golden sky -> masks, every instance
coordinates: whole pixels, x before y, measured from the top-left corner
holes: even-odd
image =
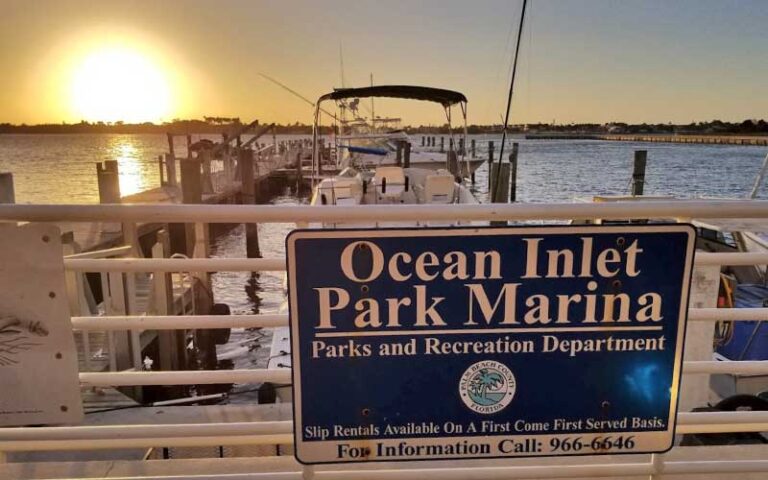
[[[311,107],[258,75],[262,71],[312,99],[342,84],[340,49],[343,53],[343,85],[366,86],[372,73],[376,84],[417,84],[460,90],[469,98],[469,123],[498,123],[503,112],[520,0],[468,1],[280,0],[38,1],[0,0],[0,122],[156,121],[207,116],[237,116],[245,120],[311,123]],[[688,1],[532,0],[523,39],[511,122],[686,122],[718,118],[733,121],[766,116],[768,97],[762,93],[768,73],[768,2],[757,0],[722,0]],[[385,102],[376,103],[376,114],[402,117],[406,123],[443,123],[443,111],[433,104]]]

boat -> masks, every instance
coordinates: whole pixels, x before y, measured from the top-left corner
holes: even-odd
[[[402,162],[374,164],[353,162],[357,167],[347,166],[338,174],[323,178],[314,185],[310,205],[315,206],[392,205],[442,205],[455,204],[470,205],[479,203],[467,187],[462,184],[461,176],[442,168],[445,163],[421,161],[410,167],[406,158]],[[449,108],[450,102],[464,97],[458,93],[420,87],[374,87],[374,89],[347,89],[322,96],[316,104],[318,113],[324,100],[347,98],[372,94],[437,101]],[[478,223],[462,221],[426,222],[417,220],[391,222],[372,220],[368,222],[341,222],[308,224],[308,228],[370,228],[459,226],[474,225]],[[274,329],[268,368],[289,368],[291,361],[290,327],[279,327]],[[266,385],[264,400],[292,401],[292,390],[286,386]],[[319,179],[320,152],[316,146],[313,151],[313,179]],[[313,131],[317,133],[319,114],[316,113]],[[281,313],[287,313],[287,303],[281,307]],[[312,144],[318,145],[316,134]],[[423,164],[433,168],[422,168]]]
[[[471,159],[466,154],[466,139],[467,99],[462,93],[438,88],[403,85],[382,85],[369,87],[337,89],[321,97],[316,104],[315,122],[317,126],[321,110],[320,103],[329,100],[335,101],[342,113],[339,134],[335,136],[331,150],[334,154],[339,168],[353,167],[359,170],[368,170],[383,166],[410,166],[433,170],[447,169],[460,178],[467,178],[484,163],[484,159]],[[392,127],[401,119],[376,117],[372,115],[370,119],[363,118],[357,110],[361,98],[394,98],[439,103],[445,110],[450,136],[446,151],[436,151],[428,147],[418,146],[404,130]],[[463,120],[463,128],[461,134],[454,134],[451,123],[452,108],[459,104]],[[344,120],[346,110],[353,114],[353,120]],[[315,132],[315,146],[318,134]]]

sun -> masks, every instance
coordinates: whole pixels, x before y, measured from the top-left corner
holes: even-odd
[[[122,121],[128,123],[155,122],[168,117],[171,107],[171,92],[166,78],[162,71],[149,57],[129,48],[117,47],[109,47],[93,51],[86,55],[73,71],[71,85],[71,101],[74,112],[81,120],[112,122]]]

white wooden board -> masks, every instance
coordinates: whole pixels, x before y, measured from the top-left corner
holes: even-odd
[[[73,337],[66,292],[60,232],[56,226],[42,224],[29,224],[21,226],[0,226],[0,386],[0,426],[74,423],[82,420],[83,412],[79,388],[76,352]]]

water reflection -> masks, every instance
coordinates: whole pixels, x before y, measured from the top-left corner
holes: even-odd
[[[109,152],[110,158],[118,161],[120,177],[119,180],[121,196],[125,196],[135,194],[153,187],[148,181],[150,176],[147,163],[143,157],[143,153],[134,142],[132,136],[117,136],[110,139]]]

